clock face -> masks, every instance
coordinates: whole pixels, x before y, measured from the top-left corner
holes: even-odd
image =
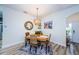
[[[27,21],[27,23],[26,21],[24,25],[27,30],[32,30],[33,26],[32,22],[31,21]]]

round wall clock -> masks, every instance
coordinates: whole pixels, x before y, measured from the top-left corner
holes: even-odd
[[[32,30],[33,26],[33,23],[31,21],[27,21],[27,23],[26,21],[24,25],[25,29],[30,30]]]

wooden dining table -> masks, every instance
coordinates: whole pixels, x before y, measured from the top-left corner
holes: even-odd
[[[39,41],[48,41],[49,40],[47,35],[39,35],[41,36],[34,35],[30,35],[25,37],[30,40],[31,40],[35,38],[36,39]]]

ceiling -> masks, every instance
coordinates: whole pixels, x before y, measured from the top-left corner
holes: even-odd
[[[15,9],[19,11],[21,11],[25,13],[27,13],[31,15],[36,16],[37,12],[36,8],[39,8],[38,13],[38,15],[42,17],[50,14],[64,9],[74,6],[75,5],[69,4],[5,4],[4,6]]]
[[[75,13],[71,15],[67,18],[67,22],[79,22],[79,12],[78,12],[76,13]]]

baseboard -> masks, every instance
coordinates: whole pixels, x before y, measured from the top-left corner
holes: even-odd
[[[64,47],[66,47],[66,45],[61,44],[57,42],[52,42],[54,43]]]

